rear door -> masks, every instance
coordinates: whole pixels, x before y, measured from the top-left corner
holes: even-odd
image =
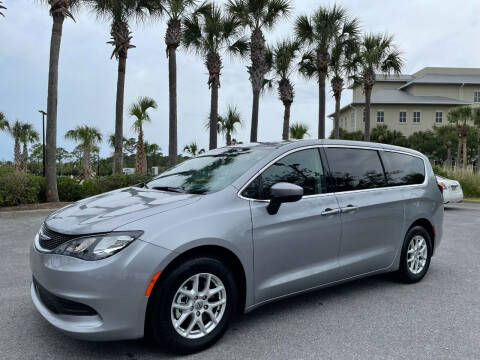
[[[338,267],[338,256],[340,241],[340,215],[337,201],[334,194],[327,192],[325,178],[318,147],[293,152],[275,161],[242,192],[242,196],[250,199],[253,230],[256,301],[259,302],[318,286],[338,279],[336,271]],[[304,197],[298,202],[282,204],[277,214],[271,216],[266,209],[268,203],[270,187],[279,182],[288,182],[304,187]]]
[[[331,172],[336,188],[336,195],[341,211],[342,234],[339,258],[340,267],[344,278],[367,273],[388,267],[394,260],[396,254],[398,241],[402,235],[404,219],[404,205],[401,192],[396,189],[388,188],[387,180],[378,150],[363,148],[326,147],[325,150]]]

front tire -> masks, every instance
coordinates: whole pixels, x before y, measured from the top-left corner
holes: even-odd
[[[175,353],[186,354],[201,351],[219,340],[226,330],[237,307],[238,291],[231,271],[220,260],[206,257],[187,260],[163,278],[152,294],[151,309],[148,320],[150,324],[151,334],[155,342],[160,345],[165,346]]]
[[[406,283],[414,283],[423,279],[429,268],[432,252],[432,243],[430,235],[426,229],[420,226],[414,226],[406,234],[402,250],[400,266],[398,273],[400,280]]]

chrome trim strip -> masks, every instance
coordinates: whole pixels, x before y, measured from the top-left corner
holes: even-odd
[[[411,188],[422,187],[428,184],[427,170],[427,166],[424,158],[418,155],[403,151],[400,150],[379,148],[366,146],[346,145],[336,145],[332,144],[328,145],[322,144],[317,145],[311,145],[297,148],[290,150],[274,159],[265,165],[244,184],[237,193],[237,196],[241,199],[256,202],[264,202],[268,204],[269,200],[264,200],[248,198],[241,195],[245,188],[260,175],[262,174],[265,169],[284,157],[292,153],[303,150],[315,148],[323,148],[327,147],[338,148],[363,149],[368,150],[392,152],[403,154],[419,158],[423,161],[424,165],[425,178],[422,184],[392,186],[377,188],[356,190],[336,192],[326,193],[322,194],[308,195],[301,198],[306,199],[315,198],[324,196],[339,195],[348,193],[349,194],[369,191],[388,190],[402,188]]]

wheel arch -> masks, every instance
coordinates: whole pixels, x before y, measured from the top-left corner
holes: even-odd
[[[431,247],[432,245],[432,256],[433,256],[435,248],[435,229],[433,225],[428,219],[424,218],[418,218],[408,227],[407,234],[409,230],[415,226],[420,226],[424,228],[429,234],[432,242]]]

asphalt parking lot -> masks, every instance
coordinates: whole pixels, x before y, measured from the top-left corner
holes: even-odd
[[[222,340],[213,347],[190,358],[206,359],[448,359],[480,359],[480,204],[451,205],[445,212],[444,238],[425,279],[418,284],[406,285],[395,282],[390,276],[378,276],[292,298],[265,306],[239,318],[231,327]],[[28,260],[28,253],[34,235],[47,213],[47,212],[0,213],[0,242],[2,249],[0,264],[0,359],[158,359],[172,357],[143,340],[102,343],[85,342],[72,339],[55,330],[34,309],[29,292],[31,278]]]

